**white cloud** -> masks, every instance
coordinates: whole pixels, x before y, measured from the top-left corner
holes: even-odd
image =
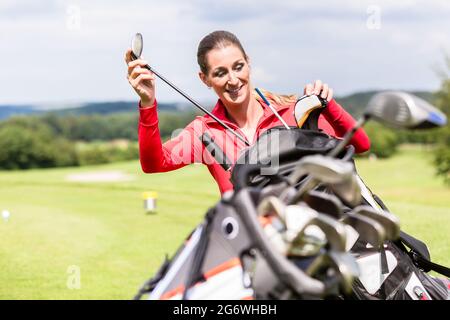
[[[197,78],[196,52],[198,41],[206,34],[216,29],[230,30],[238,35],[251,58],[255,85],[285,93],[299,91],[306,82],[321,78],[335,88],[336,94],[345,94],[357,90],[376,88],[436,89],[440,83],[431,66],[442,59],[442,50],[449,51],[450,7],[445,0],[425,1],[312,1],[304,2],[289,0],[275,2],[267,0],[253,1],[234,0],[222,1],[197,0],[191,1],[174,0],[170,1],[90,1],[86,0],[24,1],[1,0],[0,9],[0,42],[2,46],[2,58],[0,62],[0,102],[77,101],[96,100],[137,99],[125,78],[124,50],[128,46],[134,32],[143,32],[145,45],[144,55],[159,71],[199,100],[212,98],[210,93]],[[369,30],[366,26],[368,5],[378,5],[381,9],[381,30]],[[158,83],[158,99],[168,101],[179,101],[183,99],[162,83]],[[78,6],[80,10],[80,28],[72,30],[66,26],[71,15],[67,12],[68,6]]]

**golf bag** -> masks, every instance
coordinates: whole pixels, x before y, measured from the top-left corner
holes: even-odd
[[[447,278],[437,279],[426,273],[432,270],[450,278],[450,269],[430,261],[430,255],[427,247],[423,242],[404,232],[400,232],[400,238],[395,241],[385,241],[382,247],[375,248],[358,239],[351,250],[360,266],[361,275],[357,278],[354,284],[352,297],[358,299],[364,299],[403,300],[407,299],[420,300],[428,300],[432,299],[447,300],[450,296],[450,283]],[[277,134],[282,136],[280,146],[280,173],[285,176],[289,174],[293,166],[289,160],[305,155],[295,151],[300,141],[289,142],[290,138],[302,138],[303,133],[309,140],[305,149],[315,149],[310,147],[319,141],[322,146],[333,148],[337,140],[328,136],[329,141],[327,144],[320,139],[314,138],[324,134],[313,130],[301,130],[301,133],[287,131],[282,128],[274,128],[281,131]],[[380,198],[372,193],[360,178],[360,184],[363,196],[362,203],[381,210],[389,211]],[[257,185],[266,185],[277,178],[270,177],[253,177],[251,181],[240,184]],[[266,145],[256,146],[262,151],[249,150],[249,158],[254,160],[256,154],[262,154],[266,150],[271,150]],[[353,149],[348,147],[347,152],[340,157],[345,160],[352,161]],[[269,131],[260,138],[262,142],[272,140],[266,137],[272,133]],[[239,168],[235,168],[235,179],[241,176]],[[267,163],[267,158],[262,162]]]
[[[358,241],[351,250],[358,255],[357,260],[360,266],[361,274],[354,284],[353,289],[353,298],[373,300],[450,300],[450,281],[446,278],[435,278],[427,273],[432,270],[450,278],[450,269],[430,261],[430,255],[427,246],[423,242],[402,231],[398,240],[394,241],[387,241],[379,248],[371,248],[365,243]],[[386,205],[374,194],[373,199],[379,204],[382,209],[388,211]]]
[[[276,224],[259,215],[256,209],[262,200],[270,196],[279,197],[285,186],[286,177],[293,171],[301,158],[313,154],[326,154],[337,145],[338,140],[316,130],[286,130],[282,128],[272,128],[260,136],[256,145],[248,149],[243,156],[246,161],[238,161],[232,172],[232,180],[236,190],[232,194],[226,195],[206,214],[204,222],[194,230],[172,259],[167,258],[155,276],[144,284],[136,298],[149,293],[149,299],[304,299],[331,298],[370,299],[449,299],[448,284],[427,274],[430,268],[447,275],[448,269],[430,262],[427,248],[420,241],[403,233],[398,241],[385,241],[381,247],[373,247],[358,239],[351,248],[350,253],[356,260],[361,273],[352,284],[352,294],[345,293],[338,277],[328,269],[314,278],[305,272],[312,259],[297,261],[282,256],[276,248],[276,237],[267,236],[276,233]],[[269,152],[273,134],[280,143],[276,156],[279,161],[276,174],[260,175],[262,167],[271,168],[274,155]],[[378,209],[386,207],[362,182],[363,203]],[[352,161],[353,148],[349,148],[339,155],[341,159]]]
[[[232,193],[223,197],[206,215],[204,220],[190,235],[171,259],[166,259],[157,274],[144,284],[135,298],[139,299],[146,293],[149,299],[302,299],[311,299],[337,297],[340,292],[339,280],[334,273],[322,274],[320,279],[316,279],[306,274],[295,263],[290,261],[278,251],[267,235],[277,233],[271,220],[257,214],[257,205],[272,192],[269,188],[245,186],[238,188]],[[286,142],[280,159],[287,163],[286,159],[298,159],[305,155],[329,152],[337,143],[324,134],[319,134],[306,131],[282,131],[296,134],[298,138],[282,139]],[[253,166],[237,166],[236,172],[246,182],[252,175],[250,168],[261,167],[257,164]],[[271,175],[269,181],[263,179],[265,184],[282,181]],[[308,141],[303,145],[301,141]]]

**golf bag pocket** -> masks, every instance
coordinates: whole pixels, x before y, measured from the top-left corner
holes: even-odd
[[[372,247],[372,252],[360,253],[360,257],[357,260],[361,270],[361,276],[354,282],[354,295],[356,299],[373,300],[444,300],[448,299],[448,293],[447,289],[443,283],[417,268],[407,253],[403,251],[392,242],[389,241],[384,244],[384,250],[378,250],[374,252]],[[384,263],[387,264],[387,269],[383,267],[383,255],[385,255]]]
[[[397,260],[394,255],[389,251],[385,251],[388,265],[389,273],[382,273],[381,260],[381,253],[377,252],[363,256],[357,259],[358,264],[361,272],[359,279],[360,284],[365,290],[368,294],[373,295],[379,290],[385,281],[397,266]]]

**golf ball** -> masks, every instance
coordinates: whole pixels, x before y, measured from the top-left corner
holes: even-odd
[[[6,210],[3,210],[2,212],[2,216],[4,220],[8,220],[10,216],[10,212]]]

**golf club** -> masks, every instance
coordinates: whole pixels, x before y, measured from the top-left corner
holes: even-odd
[[[286,207],[284,203],[278,198],[274,196],[271,196],[264,198],[258,206],[257,210],[259,215],[262,215],[270,213],[275,213],[285,224],[285,213]]]
[[[334,157],[342,151],[348,143],[356,131],[364,125],[368,120],[372,118],[386,125],[399,128],[416,129],[425,129],[444,126],[447,122],[446,115],[427,102],[413,95],[403,92],[393,91],[391,92],[381,92],[372,97],[367,106],[362,117],[358,120],[353,128],[345,134],[341,141],[334,149],[329,152],[329,156]]]
[[[400,235],[400,222],[398,218],[392,214],[386,211],[380,212],[369,206],[365,205],[363,206],[359,206],[355,208],[350,212],[360,215],[365,216],[376,221],[382,225],[385,231],[387,240],[396,240]]]
[[[280,115],[273,107],[270,103],[265,97],[261,91],[257,88],[255,88],[255,90],[272,112],[280,121],[285,127],[285,128],[289,130],[291,129]]]
[[[152,72],[159,78],[167,84],[184,97],[195,106],[201,110],[212,118],[223,127],[230,132],[246,145],[249,146],[250,144],[246,139],[236,132],[230,127],[205,108],[198,103],[176,86],[147,64],[148,65],[144,66],[144,67]],[[131,56],[133,60],[140,59],[143,49],[143,39],[142,34],[136,33],[132,41],[131,47],[132,49]]]
[[[341,221],[344,223],[349,225],[355,229],[359,234],[360,239],[370,244],[375,247],[380,246],[386,238],[386,234],[384,229],[382,225],[376,221],[372,219],[362,215],[351,213],[347,213]]]
[[[325,253],[317,257],[307,268],[306,273],[311,276],[315,275],[319,270],[327,266],[330,267],[337,272],[341,278],[340,283],[344,292],[348,294],[352,291],[352,287],[354,279],[358,277],[360,273],[359,267],[356,261],[352,255],[348,253],[330,250]]]
[[[350,178],[342,182],[331,184],[326,184],[331,190],[339,199],[343,201],[343,203],[350,207],[354,207],[360,204],[362,198],[361,193],[361,189],[355,174],[352,174]]]
[[[315,191],[317,190],[312,190],[307,193],[302,199],[308,206],[321,213],[326,214],[336,219],[340,219],[342,216],[342,203],[337,197],[332,194],[328,194],[323,192]]]
[[[323,99],[316,95],[304,95],[298,99],[294,107],[294,117],[296,121],[298,128],[314,130],[318,130],[317,122],[321,111],[323,111],[319,109],[325,108],[327,104],[326,100]]]
[[[292,195],[293,191],[288,188],[282,198],[287,200],[289,204],[298,202],[304,194],[311,190],[321,183],[329,184],[342,183],[348,184],[346,183],[353,178],[353,167],[351,163],[341,160],[321,155],[304,156],[299,162],[297,167],[288,178],[291,185],[294,185],[303,176],[308,175],[298,190],[296,190],[294,195]],[[354,192],[349,195],[345,194],[345,195],[350,197],[354,195]],[[351,182],[349,183],[352,185],[355,183]]]
[[[330,217],[323,214],[317,213],[316,216],[311,218],[298,232],[294,239],[292,240],[291,247],[295,251],[299,251],[294,249],[299,247],[301,251],[307,241],[305,241],[308,237],[307,229],[311,226],[315,226],[319,227],[324,234],[327,242],[331,249],[338,251],[345,251],[346,245],[346,230],[344,225],[340,222],[335,219]]]

